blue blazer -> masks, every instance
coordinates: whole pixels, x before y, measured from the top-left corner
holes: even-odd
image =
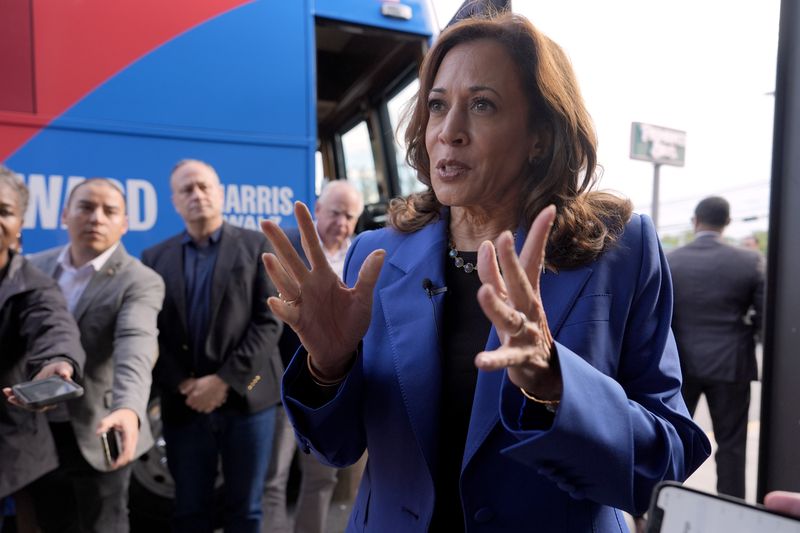
[[[646,510],[653,487],[663,479],[683,480],[707,458],[711,448],[703,432],[692,422],[680,394],[681,374],[671,329],[672,289],[667,267],[651,220],[634,214],[619,243],[587,267],[544,273],[541,284],[543,303],[556,344],[563,381],[563,396],[553,423],[540,415],[542,408],[529,404],[503,371],[479,372],[462,466],[460,484],[466,531],[531,531],[552,532],[627,531],[620,509],[636,514]],[[287,369],[283,382],[284,402],[303,448],[339,468],[353,463],[368,449],[369,457],[347,531],[403,532],[426,531],[434,509],[433,475],[437,453],[439,410],[441,371],[437,330],[442,314],[443,295],[428,297],[421,283],[428,277],[435,287],[443,287],[447,221],[443,219],[409,235],[386,229],[360,234],[351,247],[345,266],[345,282],[354,284],[361,264],[372,249],[383,248],[387,256],[375,291],[371,323],[353,367],[332,400],[317,408],[302,404],[298,376],[305,371],[305,352],[301,349]],[[486,344],[488,350],[500,345],[493,327]],[[526,228],[519,230],[516,245],[521,250]]]

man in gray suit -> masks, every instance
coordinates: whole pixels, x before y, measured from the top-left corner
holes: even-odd
[[[725,244],[720,236],[730,221],[728,201],[720,197],[708,197],[696,206],[694,219],[695,241],[668,254],[674,289],[673,328],[680,355],[684,380],[682,391],[688,408],[693,415],[701,393],[706,395],[718,449],[715,456],[717,467],[717,492],[744,498],[747,426],[750,397],[750,381],[757,379],[757,365],[755,355],[755,337],[761,325],[764,284],[764,266],[760,253]],[[750,310],[754,310],[750,321],[745,318]]]
[[[67,246],[42,252],[31,257],[31,262],[56,280],[79,327],[82,345],[87,355],[83,384],[85,396],[68,402],[64,408],[52,411],[49,417],[59,456],[59,468],[37,481],[32,488],[37,517],[43,531],[65,531],[128,532],[127,500],[132,461],[151,447],[153,443],[146,411],[152,380],[151,373],[158,353],[156,321],[164,296],[164,283],[157,274],[129,255],[119,240],[128,229],[124,194],[112,181],[96,177],[78,184],[71,192],[61,216],[71,238]],[[121,447],[118,458],[108,462],[100,436],[113,429],[119,434]]]

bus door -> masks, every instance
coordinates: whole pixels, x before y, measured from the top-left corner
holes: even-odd
[[[405,104],[415,95],[417,70],[434,34],[432,11],[427,1],[378,2],[318,0],[315,14],[318,164],[317,173],[317,190],[324,179],[348,179],[363,193],[366,207],[359,230],[382,225],[385,221],[386,206],[391,198],[418,190],[422,186],[404,162],[405,150],[401,131],[396,136]],[[394,8],[390,10],[377,9],[385,6]]]

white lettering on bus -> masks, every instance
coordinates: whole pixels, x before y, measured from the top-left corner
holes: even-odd
[[[269,206],[271,194],[270,188],[261,186],[263,187],[257,187],[257,212],[265,213],[269,211]]]
[[[231,184],[224,186],[225,191],[224,214],[226,220],[233,225],[258,230],[262,219],[272,220],[279,224],[283,218],[292,215],[294,196],[294,190],[290,187],[241,184]],[[66,180],[60,175],[29,174],[26,180],[31,198],[25,216],[24,228],[49,230],[64,229],[60,221],[62,207],[73,188],[86,179],[82,176],[68,176]],[[148,231],[154,227],[158,218],[158,196],[154,185],[148,180],[137,178],[123,180],[107,177],[126,193],[129,227],[130,231]]]
[[[157,221],[158,209],[157,195],[154,187],[149,181],[142,179],[129,179],[127,182],[126,193],[129,223],[129,229],[133,231],[145,231],[151,229]]]
[[[256,212],[256,202],[255,204],[256,191],[255,187],[251,185],[241,185],[241,198],[242,210],[245,212],[252,213]]]
[[[29,191],[29,204],[24,217],[24,228],[35,228],[38,219],[42,228],[49,229],[54,229],[58,226],[61,203],[61,192],[63,180],[63,176],[57,175],[51,175],[48,180],[42,174],[30,174],[27,184]]]
[[[292,189],[285,187],[280,187],[280,213],[287,216],[291,214],[293,210],[293,201],[294,195]],[[308,206],[312,209],[313,209],[313,206]]]
[[[232,225],[248,229],[260,231],[260,222],[263,220],[270,220],[277,224],[281,224],[282,216],[272,216],[262,217],[251,215],[225,214],[223,216],[224,220]]]
[[[241,212],[241,209],[239,193],[239,188],[235,186],[229,186],[224,186],[226,191],[225,196],[225,205],[223,211],[226,213],[230,212],[237,213]]]
[[[287,187],[241,184],[228,184],[223,186],[224,190],[224,203],[223,212],[227,215],[256,215],[268,218],[272,216],[287,216],[292,215],[294,195],[292,187]]]
[[[64,228],[60,221],[60,216],[62,208],[73,188],[87,178],[80,176],[69,176],[65,185],[63,175],[51,175],[46,177],[41,174],[29,174],[27,181],[30,198],[24,221],[24,229],[31,229],[35,228],[49,230]],[[124,182],[114,178],[108,178],[126,192],[127,206],[129,221],[129,229],[135,231],[143,231],[150,230],[156,223],[158,211],[156,191],[151,183],[142,179],[129,179]]]

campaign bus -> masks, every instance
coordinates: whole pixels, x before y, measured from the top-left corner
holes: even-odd
[[[133,255],[183,229],[170,200],[169,173],[177,161],[187,158],[203,159],[217,169],[224,187],[224,218],[231,224],[257,230],[260,219],[272,219],[287,227],[295,224],[292,204],[298,200],[312,204],[323,179],[349,179],[362,191],[368,205],[367,224],[380,224],[387,200],[420,187],[403,161],[404,151],[394,140],[403,106],[413,94],[418,66],[438,27],[429,0],[113,0],[22,0],[0,4],[0,161],[24,178],[30,190],[30,204],[25,215],[22,248],[26,254],[68,242],[59,217],[68,193],[78,182],[93,176],[113,179],[126,193],[130,229],[122,241]]]
[[[257,230],[260,219],[272,219],[285,226],[294,226],[293,203],[298,200],[312,205],[323,179],[348,179],[360,189],[368,206],[361,226],[381,225],[388,199],[420,188],[413,172],[404,164],[404,149],[395,138],[405,104],[415,92],[418,67],[438,28],[429,0],[19,0],[0,4],[0,161],[23,177],[31,192],[22,235],[23,252],[30,253],[68,242],[60,220],[62,207],[72,187],[88,177],[105,177],[116,181],[126,193],[130,229],[122,240],[132,255],[184,229],[171,203],[170,172],[177,161],[187,158],[203,159],[217,169],[224,187],[224,218],[231,224]],[[131,519],[135,529],[159,530],[157,519],[167,519],[173,489],[167,469],[156,396],[148,410],[157,445],[134,465],[131,493]]]

